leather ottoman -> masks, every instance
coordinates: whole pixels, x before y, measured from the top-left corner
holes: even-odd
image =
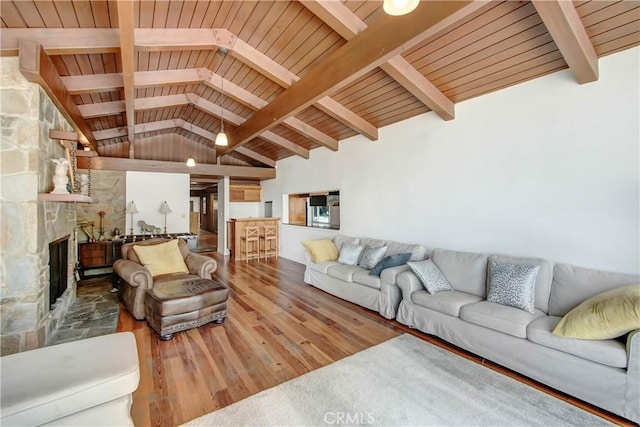
[[[174,282],[155,287],[146,291],[145,300],[145,313],[148,324],[160,335],[162,340],[170,340],[175,332],[181,331],[197,327],[210,322],[223,323],[227,315],[227,301],[229,294],[229,290],[224,284],[208,279],[191,280]]]

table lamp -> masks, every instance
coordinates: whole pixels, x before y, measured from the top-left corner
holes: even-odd
[[[130,201],[126,208],[126,213],[131,215],[131,223],[130,234],[133,235],[133,215],[139,213],[136,206],[134,201]]]
[[[163,214],[164,214],[164,234],[167,234],[167,224],[166,220],[167,214],[172,212],[172,211],[167,202],[168,201],[165,201],[161,204],[159,212]]]

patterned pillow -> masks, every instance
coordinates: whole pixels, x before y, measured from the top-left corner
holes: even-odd
[[[406,264],[413,254],[409,253],[400,253],[402,254],[389,255],[384,258],[377,264],[371,270],[369,274],[375,276],[379,276],[384,269],[402,265]]]
[[[371,269],[383,259],[387,251],[387,246],[377,247],[368,245],[364,247],[360,259],[359,266],[369,270]]]
[[[489,261],[489,286],[488,290],[487,301],[496,303],[521,309],[534,315],[534,301],[535,295],[534,291],[537,275],[540,267],[532,265],[502,263]]]
[[[342,264],[349,265],[357,265],[359,260],[360,255],[363,249],[363,246],[357,245],[353,245],[345,244],[340,251],[338,262]]]
[[[450,291],[454,290],[453,288],[446,278],[431,259],[417,262],[408,262],[407,264],[420,280],[430,294],[433,294],[444,291]]]

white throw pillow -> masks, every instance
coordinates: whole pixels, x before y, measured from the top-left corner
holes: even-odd
[[[359,259],[364,246],[358,245],[353,245],[345,244],[340,251],[340,254],[338,260],[339,263],[347,265],[358,265]]]
[[[417,262],[408,262],[407,264],[413,271],[430,294],[433,294],[444,291],[450,291],[454,290],[451,285],[443,274],[431,259]]]
[[[496,303],[521,309],[531,314],[534,314],[535,285],[538,272],[540,267],[532,265],[504,263],[489,261],[489,284],[487,297],[487,301]]]

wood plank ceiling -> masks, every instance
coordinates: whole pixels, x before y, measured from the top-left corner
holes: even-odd
[[[321,146],[338,151],[340,141],[359,133],[375,141],[379,128],[432,110],[444,120],[454,120],[456,103],[570,67],[578,84],[597,80],[597,58],[640,44],[640,1],[519,1],[423,2],[415,12],[400,18],[384,15],[381,1],[83,1],[4,1],[0,2],[2,56],[19,55],[26,64],[42,45],[43,58],[51,61],[60,87],[54,93],[67,113],[100,157],[104,168],[145,170],[143,159],[175,171],[187,171],[182,165],[190,154],[198,161],[197,174],[215,176],[222,170],[200,166],[220,165],[272,169],[276,161],[291,156],[309,157],[309,151]],[[216,150],[213,140],[220,127],[222,114],[231,146]],[[228,55],[220,55],[218,47],[228,48]],[[225,168],[226,173],[236,174],[235,168]],[[256,173],[255,178],[273,176]]]

